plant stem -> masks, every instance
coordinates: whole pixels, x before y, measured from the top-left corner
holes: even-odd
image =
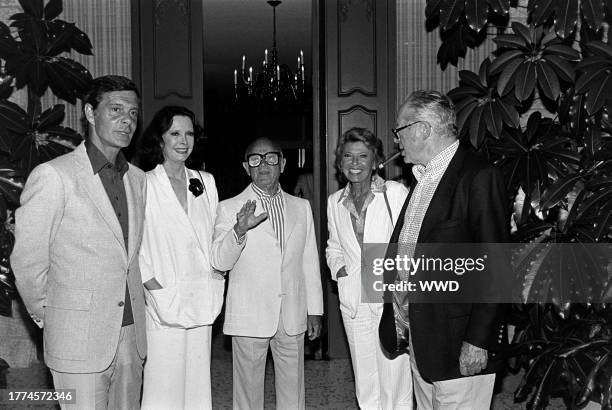
[[[41,113],[41,97],[34,93],[31,87],[27,86],[28,92],[27,112],[30,123],[33,123],[34,119],[39,117]]]

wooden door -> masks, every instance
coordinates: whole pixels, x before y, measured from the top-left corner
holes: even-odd
[[[142,99],[142,118],[145,126],[149,123],[156,111],[166,105],[183,105],[193,111],[201,124],[203,120],[203,19],[202,2],[195,0],[132,0],[133,52],[133,60],[134,79],[140,87]]]
[[[395,110],[395,0],[328,0],[322,3],[321,18],[323,22],[325,55],[324,65],[325,77],[325,94],[323,98],[325,117],[321,119],[325,125],[325,154],[321,156],[326,165],[325,179],[328,195],[340,188],[336,173],[334,152],[339,137],[345,131],[354,126],[368,128],[384,141],[385,154],[395,150],[390,130],[394,126]],[[328,313],[328,353],[331,358],[344,357],[348,355],[347,346],[339,310],[336,286],[329,286],[326,293]]]

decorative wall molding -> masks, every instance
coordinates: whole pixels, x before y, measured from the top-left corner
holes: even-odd
[[[156,0],[153,11],[154,15],[153,36],[153,64],[154,98],[163,99],[171,95],[187,99],[192,97],[192,92],[191,25],[191,19],[190,0]],[[166,80],[172,77],[172,81]]]
[[[177,12],[183,16],[184,20],[189,20],[189,6],[188,1],[182,0],[155,0],[154,11],[154,17],[156,25],[159,26],[164,23],[163,21],[170,12]]]
[[[338,3],[338,25],[338,96],[347,96],[354,93],[360,93],[366,96],[375,96],[377,92],[377,50],[375,5],[369,0],[342,0]],[[348,16],[348,8],[352,10],[350,20]]]
[[[338,111],[338,135],[339,137],[350,128],[357,127],[365,128],[376,134],[377,118],[377,111],[369,109],[361,105],[355,105],[347,109]]]
[[[340,8],[339,13],[342,22],[346,22],[349,17],[349,8],[353,1],[354,0],[340,0],[339,5]],[[365,4],[366,8],[366,14],[370,22],[374,20],[374,8],[372,0],[358,0]]]

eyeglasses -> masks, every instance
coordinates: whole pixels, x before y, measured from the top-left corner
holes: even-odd
[[[247,155],[247,162],[250,167],[257,167],[261,165],[262,161],[268,165],[273,166],[278,165],[281,157],[281,152],[268,152],[264,154],[254,153]]]
[[[404,125],[396,128],[392,128],[391,130],[394,135],[394,136],[397,141],[396,141],[397,143],[400,139],[400,137],[399,132],[412,126],[418,123],[424,122],[426,121],[419,120]]]

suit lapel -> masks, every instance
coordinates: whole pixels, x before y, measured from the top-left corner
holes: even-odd
[[[125,248],[122,230],[116,215],[101,181],[98,175],[94,175],[92,167],[86,152],[84,143],[81,143],[74,151],[77,168],[76,177],[81,183],[93,203],[121,246]],[[130,203],[128,198],[128,208]],[[130,220],[133,218],[130,214]],[[132,231],[130,226],[130,233]]]
[[[142,232],[144,199],[142,197],[142,191],[139,189],[138,182],[134,174],[131,170],[132,165],[130,163],[128,170],[125,174],[123,179],[125,188],[128,210],[128,262],[132,262],[131,261],[136,252],[136,247],[138,240],[138,233]]]
[[[294,198],[283,191],[282,194],[284,198],[285,202],[284,217],[284,238],[283,249],[287,249],[287,244],[288,240],[292,233],[295,227],[297,220],[299,216],[297,207],[298,205]]]
[[[417,242],[423,242],[429,235],[430,231],[434,228],[436,224],[445,219],[449,209],[449,205],[457,186],[459,179],[459,174],[463,165],[465,156],[465,151],[459,147],[442,177],[432,198],[422,223]]]

